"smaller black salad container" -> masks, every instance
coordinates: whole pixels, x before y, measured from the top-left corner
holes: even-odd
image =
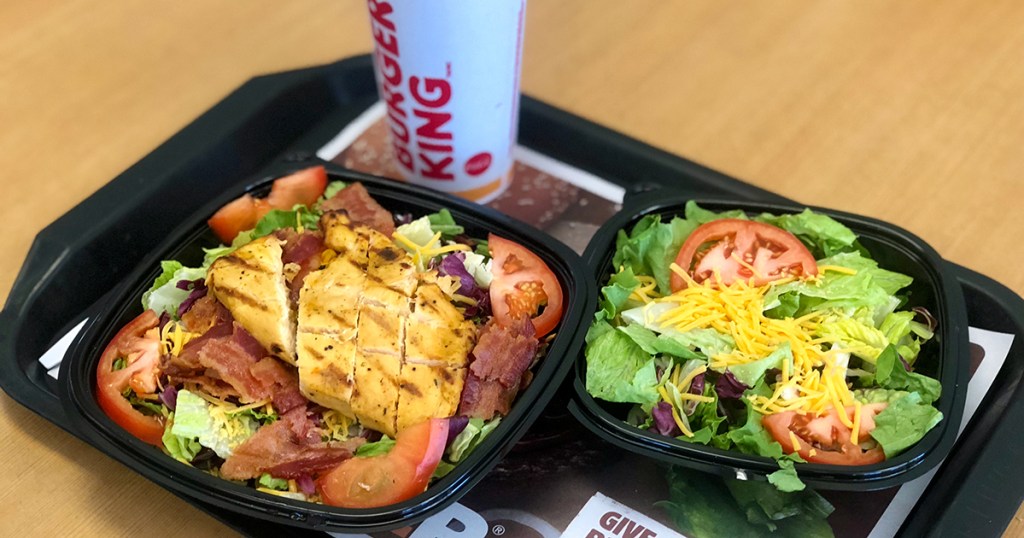
[[[183,223],[107,296],[107,303],[91,317],[68,351],[60,372],[61,398],[67,416],[81,435],[99,446],[109,447],[109,454],[135,471],[163,487],[193,499],[237,513],[282,524],[331,532],[366,533],[400,528],[427,518],[453,503],[480,481],[526,432],[564,380],[581,348],[584,334],[580,329],[595,305],[596,288],[581,258],[566,246],[543,233],[499,213],[467,201],[430,190],[345,170],[326,163],[330,181],[361,182],[383,207],[396,214],[409,213],[415,218],[447,208],[470,237],[486,237],[490,231],[530,248],[553,270],[563,287],[565,307],[562,318],[546,354],[533,369],[534,376],[528,388],[520,392],[509,414],[502,419],[498,427],[448,475],[432,483],[424,493],[398,504],[372,509],[346,509],[288,499],[257,491],[242,484],[224,480],[174,460],[156,448],[138,440],[109,419],[97,403],[95,372],[102,351],[120,328],[142,312],[141,295],[160,273],[159,260],[175,259],[190,267],[201,264],[204,249],[219,245],[205,221],[220,207],[244,193],[241,189],[226,193],[199,208],[188,222]],[[266,195],[272,180],[310,165],[289,164],[269,171],[243,191],[258,195]]]
[[[941,463],[953,447],[963,411],[969,377],[968,328],[966,309],[961,290],[949,267],[929,245],[908,231],[874,219],[810,206],[813,211],[828,215],[851,229],[881,268],[905,274],[913,278],[913,283],[902,292],[909,296],[908,306],[923,306],[939,321],[934,337],[923,345],[914,365],[915,371],[937,379],[942,385],[941,397],[934,404],[944,418],[916,444],[897,456],[879,463],[865,466],[847,466],[797,462],[795,468],[803,483],[822,489],[867,491],[892,487],[918,477]],[[765,480],[767,475],[780,469],[778,463],[770,458],[683,441],[632,426],[624,420],[632,404],[614,403],[596,399],[586,391],[586,359],[582,351],[576,361],[573,399],[568,409],[582,424],[602,438],[622,448],[671,464],[676,464],[736,479]],[[656,191],[632,199],[629,205],[601,227],[583,255],[600,287],[605,285],[613,271],[612,262],[619,230],[630,231],[643,216],[658,214],[664,220],[683,215],[686,202],[693,201],[703,208],[718,212],[739,209],[752,216],[762,213],[785,214],[802,212],[807,206],[753,203],[745,201],[696,199]]]

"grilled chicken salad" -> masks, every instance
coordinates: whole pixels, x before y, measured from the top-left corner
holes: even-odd
[[[904,291],[912,278],[878,267],[848,228],[827,216],[807,210],[798,214],[749,216],[742,211],[710,212],[690,201],[683,215],[664,223],[658,214],[644,217],[630,231],[619,231],[613,263],[616,269],[602,290],[601,308],[587,335],[586,389],[597,399],[635,404],[625,420],[637,427],[684,441],[776,458],[781,469],[768,478],[783,491],[803,489],[792,463],[807,462],[840,465],[867,465],[883,461],[911,447],[943,418],[932,404],[940,397],[941,383],[914,370],[922,344],[932,337],[937,321],[923,308],[906,309]]]
[[[379,205],[359,183],[328,182],[324,169],[318,166],[276,180],[266,199],[245,195],[219,210],[208,222],[225,246],[207,250],[203,265],[194,269],[170,260],[142,300],[145,310],[110,341],[97,366],[98,403],[110,418],[134,436],[161,449],[170,457],[229,480],[245,482],[267,493],[350,508],[384,506],[415,496],[462,461],[497,425],[531,377],[530,368],[538,361],[562,316],[562,290],[555,275],[538,256],[517,243],[492,234],[485,240],[466,236],[447,210],[413,219],[411,215],[394,215]]]

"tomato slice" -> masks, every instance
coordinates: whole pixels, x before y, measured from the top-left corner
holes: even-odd
[[[296,204],[311,206],[324,194],[328,181],[326,171],[323,166],[315,166],[291,174],[274,181],[267,200],[271,208],[289,210]]]
[[[769,224],[739,219],[720,219],[703,224],[691,233],[680,249],[675,262],[697,282],[708,280],[717,270],[724,286],[740,279],[753,281],[754,285],[762,285],[772,281],[791,276],[805,277],[817,275],[818,271],[815,259],[805,245],[794,235],[780,228]],[[674,292],[686,287],[686,280],[673,272],[670,285]],[[703,251],[699,248],[710,243],[710,247]]]
[[[806,461],[825,464],[850,466],[867,465],[884,461],[885,457],[883,449],[877,445],[866,450],[859,444],[852,444],[852,430],[841,421],[835,409],[830,409],[826,415],[818,416],[791,411],[764,416],[762,422],[774,439],[781,444],[784,452],[789,453],[797,452]],[[863,443],[875,426],[874,417],[886,407],[886,403],[862,405],[858,441]],[[847,407],[845,411],[852,422],[854,414],[854,407]],[[793,443],[793,436],[797,437],[797,448]],[[811,455],[812,447],[816,453]]]
[[[325,504],[348,508],[366,508],[386,506],[411,498],[424,491],[443,454],[447,442],[448,419],[431,419],[399,431],[396,437],[396,443],[388,454],[369,457],[353,457],[345,461],[317,480],[317,487]]]
[[[278,179],[273,182],[269,196],[264,199],[258,199],[246,194],[225,205],[208,220],[208,224],[222,242],[230,243],[240,232],[254,228],[261,218],[272,209],[290,210],[297,204],[312,206],[324,192],[327,184],[327,175],[324,166],[316,166],[296,172]]]
[[[119,331],[105,349],[99,361],[96,372],[98,404],[113,421],[134,436],[147,443],[161,447],[164,428],[164,417],[147,415],[133,408],[122,392],[130,386],[139,393],[153,393],[156,388],[156,375],[160,354],[159,336],[155,334],[160,319],[153,310],[146,310]],[[113,364],[119,358],[127,358],[127,367],[114,371]]]
[[[491,234],[487,237],[492,259],[492,269],[493,279],[489,292],[493,314],[499,323],[506,325],[524,315],[531,317],[536,331],[536,337],[540,338],[554,330],[561,318],[563,310],[563,295],[561,287],[556,276],[540,257],[516,242]]]
[[[246,194],[241,197],[228,203],[219,210],[208,220],[208,224],[220,240],[225,243],[230,243],[240,232],[253,228],[258,221],[256,200],[250,194]]]

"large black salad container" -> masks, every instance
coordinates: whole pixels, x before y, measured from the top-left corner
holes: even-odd
[[[546,355],[534,368],[532,384],[518,396],[510,412],[490,436],[448,475],[431,485],[424,493],[399,504],[373,509],[345,509],[281,498],[210,475],[179,462],[128,434],[105,415],[96,402],[95,368],[101,352],[118,330],[142,311],[140,297],[159,273],[159,259],[175,259],[194,267],[202,261],[202,248],[216,246],[217,240],[204,222],[214,211],[243,192],[228,192],[204,205],[160,245],[155,245],[151,255],[110,294],[104,306],[93,315],[70,349],[61,368],[61,398],[66,413],[82,436],[110,448],[115,458],[161,486],[209,504],[249,516],[285,524],[336,532],[369,532],[402,527],[432,515],[452,503],[479,481],[527,430],[563,380],[581,348],[583,333],[580,327],[592,310],[596,295],[595,285],[580,257],[560,243],[546,235],[498,213],[466,201],[421,188],[342,170],[327,164],[331,180],[361,181],[380,204],[394,213],[411,213],[415,218],[447,207],[470,236],[483,237],[492,232],[515,241],[537,253],[553,270],[564,288],[565,314]],[[265,194],[272,179],[301,168],[297,165],[272,171],[249,187],[248,192]]]
[[[822,489],[873,490],[897,485],[917,477],[942,462],[954,444],[964,408],[969,369],[967,316],[962,292],[949,267],[929,245],[907,231],[874,219],[818,208],[811,208],[830,216],[849,227],[859,236],[859,240],[881,267],[911,276],[914,282],[909,288],[909,305],[926,307],[939,321],[935,337],[923,346],[915,365],[917,371],[938,379],[942,385],[942,396],[936,403],[944,419],[920,441],[903,453],[881,463],[865,466],[842,466],[806,463],[796,465],[797,473],[805,483]],[[682,441],[630,426],[624,420],[630,404],[611,403],[595,399],[585,390],[586,360],[581,351],[576,363],[575,394],[569,409],[586,427],[613,444],[656,459],[734,478],[763,480],[766,475],[779,469],[777,463],[769,458]],[[613,272],[612,262],[618,230],[630,230],[644,215],[659,214],[664,220],[683,213],[688,197],[675,197],[660,192],[638,198],[599,230],[589,245],[584,257],[599,284],[605,283]],[[801,212],[805,207],[721,200],[695,200],[701,207],[717,211],[740,209],[752,215],[767,212],[778,214]]]

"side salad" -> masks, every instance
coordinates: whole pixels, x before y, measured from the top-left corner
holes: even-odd
[[[562,290],[556,276],[537,255],[516,242],[491,234],[486,239],[467,236],[448,210],[417,217],[387,211],[358,183],[330,182],[321,166],[276,179],[266,199],[245,195],[219,210],[208,222],[223,244],[208,250],[197,268],[170,259],[161,263],[162,272],[141,299],[144,312],[121,329],[104,350],[96,370],[98,405],[122,429],[182,463],[276,496],[353,508],[383,506],[411,498],[458,465],[496,428],[530,378],[562,316]]]
[[[615,270],[602,289],[600,307],[586,337],[586,389],[595,399],[633,404],[624,420],[637,427],[688,442],[773,458],[781,468],[767,478],[783,492],[803,489],[794,467],[795,461],[851,466],[877,464],[910,448],[943,419],[933,404],[941,395],[941,383],[914,370],[923,345],[933,336],[937,320],[923,307],[908,307],[905,291],[913,279],[878,266],[850,229],[826,215],[807,210],[796,214],[750,216],[739,210],[716,213],[689,202],[683,215],[665,221],[658,215],[645,216],[630,230],[619,231],[613,262]]]

